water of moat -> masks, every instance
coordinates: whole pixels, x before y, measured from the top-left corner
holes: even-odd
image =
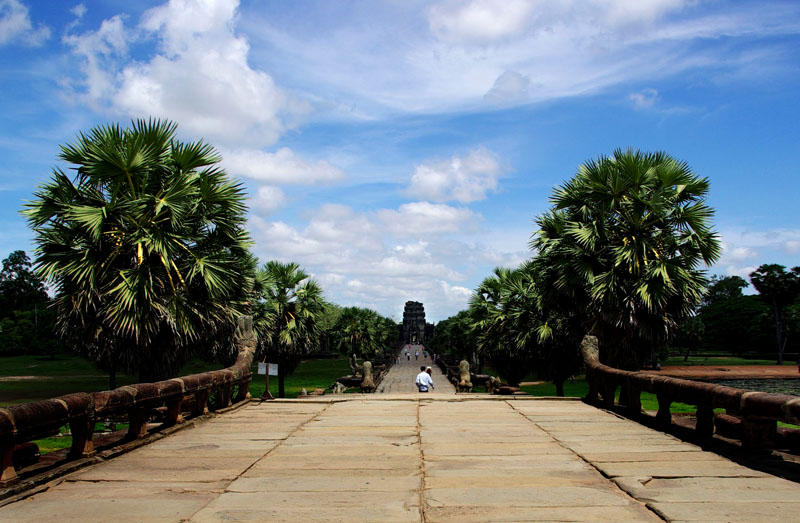
[[[800,396],[800,379],[796,378],[783,378],[779,379],[717,379],[697,380],[747,390],[774,393],[791,394]]]

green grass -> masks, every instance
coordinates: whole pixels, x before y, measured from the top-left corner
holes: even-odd
[[[52,359],[48,356],[18,356],[0,357],[0,406],[28,402],[38,401],[76,392],[95,392],[109,389],[108,374],[96,366],[93,362],[78,356],[61,354]],[[223,368],[222,365],[195,359],[187,363],[181,370],[179,376]],[[138,382],[136,376],[117,374],[117,387]],[[3,379],[10,377],[14,379]]]
[[[587,395],[589,389],[588,384],[583,377],[578,377],[572,382],[568,381],[564,383],[564,392],[566,397],[583,397]],[[544,383],[535,385],[527,385],[519,388],[524,391],[533,396],[556,396],[555,386],[551,383]],[[658,411],[658,403],[656,395],[642,391],[641,396],[642,407],[646,410]],[[693,413],[697,410],[695,406],[686,404],[679,402],[672,402],[670,410],[673,413]],[[617,400],[619,399],[620,387],[617,390]]]
[[[334,359],[318,359],[301,361],[294,373],[285,379],[285,392],[287,398],[296,398],[304,387],[309,394],[316,388],[327,388],[337,379],[350,373],[349,363],[345,357]],[[253,365],[253,380],[250,386],[250,392],[253,397],[260,397],[265,391],[265,376],[256,374],[257,364]],[[270,376],[270,392],[275,398],[278,394],[278,376]],[[356,392],[358,389],[353,389],[348,392]]]

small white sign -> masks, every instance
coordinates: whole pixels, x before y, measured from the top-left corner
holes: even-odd
[[[269,363],[268,366],[268,374],[271,376],[278,376],[278,364],[273,363]]]
[[[258,366],[257,374],[261,375],[265,375],[267,372],[267,364],[259,361]]]

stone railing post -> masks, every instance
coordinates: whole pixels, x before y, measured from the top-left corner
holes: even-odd
[[[93,417],[89,415],[85,415],[74,419],[69,422],[70,431],[72,435],[72,444],[70,450],[66,456],[70,459],[76,459],[88,457],[94,455],[93,440],[95,421]]]
[[[147,433],[146,429],[149,418],[149,409],[145,407],[134,407],[128,410],[129,427],[127,435],[127,438],[133,440],[143,438]]]
[[[625,389],[627,394],[627,404],[626,406],[630,415],[636,415],[640,414],[642,410],[641,399],[641,389],[633,384],[628,384]]]
[[[656,420],[658,424],[664,427],[671,425],[672,421],[672,416],[670,408],[671,408],[672,400],[666,393],[657,393],[658,409],[656,416]]]
[[[775,440],[777,429],[777,421],[744,416],[742,419],[742,447],[749,449],[759,449],[772,447]]]
[[[0,408],[0,487],[6,487],[18,482],[18,477],[13,462],[13,454],[14,444],[13,433],[14,425],[13,418],[10,412],[4,408]]]
[[[713,436],[714,432],[714,411],[712,406],[707,404],[702,405],[698,405],[696,411],[696,424],[695,428],[697,435],[703,438],[709,438]]]

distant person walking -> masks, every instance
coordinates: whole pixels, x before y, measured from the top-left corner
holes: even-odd
[[[410,353],[408,349],[407,348],[405,353],[407,357],[408,361],[410,361]]]
[[[415,353],[415,360],[418,360],[419,354],[419,350],[416,350]]]
[[[434,385],[433,380],[431,376],[432,371],[430,367],[421,366],[420,369],[421,372],[417,375],[415,382],[418,388],[419,392],[424,393],[429,392],[429,389],[433,389]]]

